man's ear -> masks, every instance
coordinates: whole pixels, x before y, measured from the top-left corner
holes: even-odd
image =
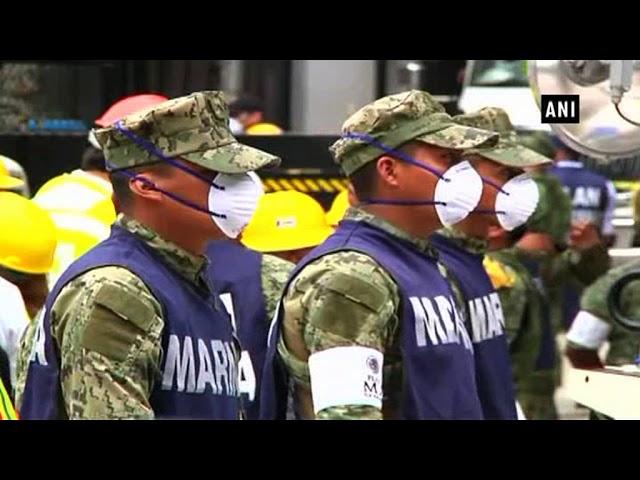
[[[397,187],[399,186],[398,178],[399,170],[398,166],[400,162],[396,159],[392,157],[388,156],[381,156],[376,163],[376,168],[381,179],[390,186]]]
[[[159,200],[162,195],[158,190],[154,182],[142,175],[137,175],[130,178],[129,183],[129,187],[132,192],[137,196],[145,198],[151,200]]]

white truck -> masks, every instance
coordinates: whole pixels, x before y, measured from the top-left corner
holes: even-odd
[[[508,113],[514,126],[521,131],[551,131],[549,126],[541,123],[541,114],[533,95],[527,75],[527,60],[468,60],[466,66],[462,91],[458,103],[459,109],[466,113],[488,106],[500,107]]]

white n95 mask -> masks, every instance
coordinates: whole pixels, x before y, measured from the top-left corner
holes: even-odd
[[[526,223],[537,207],[539,200],[539,191],[537,185],[529,174],[521,174],[507,181],[501,188],[496,197],[495,206],[495,213],[500,224],[505,230],[510,231]]]
[[[209,190],[208,205],[213,220],[223,233],[230,238],[236,238],[248,224],[256,211],[261,197],[264,193],[262,184],[256,173],[252,172],[237,174],[228,174],[220,173],[215,177]]]
[[[481,198],[483,189],[483,183],[481,177],[468,161],[462,161],[446,170],[438,181],[435,188],[434,197],[435,209],[442,224],[447,227],[454,225],[465,219],[477,206]]]

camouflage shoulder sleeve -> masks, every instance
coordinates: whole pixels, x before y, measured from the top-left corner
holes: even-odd
[[[270,323],[278,303],[280,300],[285,286],[291,272],[296,265],[273,255],[265,254],[262,256],[261,273],[261,280],[267,316],[265,322]]]
[[[390,276],[375,260],[364,254],[351,251],[342,251],[327,255],[306,266],[291,283],[283,301],[284,315],[283,336],[279,345],[279,352],[294,380],[308,387],[310,383],[307,361],[311,354],[335,347],[354,345],[365,346],[386,353],[398,326],[397,310],[400,300],[399,289]],[[382,418],[382,412],[374,407],[352,406],[345,405],[324,410],[318,413],[317,417],[326,419],[371,418]]]
[[[73,280],[63,289],[53,305],[51,313],[53,335],[59,345],[61,358],[60,375],[65,410],[70,419],[92,419],[153,418],[154,414],[149,402],[150,394],[160,371],[161,333],[164,326],[161,306],[138,276],[121,267],[103,267],[89,271]]]
[[[19,350],[16,365],[16,382],[14,390],[15,406],[18,411],[19,411],[22,401],[29,359],[32,350],[33,340],[34,339],[38,324],[38,316],[32,320],[23,333],[20,341]],[[41,310],[38,315],[42,315],[44,310]]]

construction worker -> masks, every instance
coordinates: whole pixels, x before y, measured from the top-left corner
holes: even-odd
[[[349,210],[334,234],[297,265],[289,280],[272,326],[262,382],[261,419],[285,417],[290,397],[296,418],[311,419],[482,419],[475,378],[473,348],[445,268],[439,263],[427,237],[440,227],[460,222],[476,207],[482,193],[482,180],[468,162],[460,162],[457,152],[499,140],[494,133],[457,125],[429,93],[413,90],[381,98],[361,108],[343,123],[341,138],[330,147],[335,160],[349,179],[360,204]]]
[[[431,242],[438,252],[439,258],[452,274],[455,279],[465,307],[465,320],[473,342],[477,385],[484,418],[491,420],[515,420],[517,416],[516,402],[507,339],[504,329],[504,316],[499,297],[482,264],[487,248],[490,228],[500,226],[510,231],[522,226],[535,210],[539,197],[536,182],[522,170],[526,167],[550,163],[549,159],[519,145],[515,131],[506,112],[502,109],[489,107],[473,113],[455,116],[453,120],[459,124],[499,133],[501,141],[494,147],[471,149],[465,156],[483,178],[483,193],[477,208],[464,220],[431,236]]]
[[[55,227],[48,213],[39,207],[32,201],[12,192],[0,192],[0,276],[19,287],[30,317],[33,318],[43,305],[48,292],[46,276],[52,265],[53,253],[56,247],[56,234]]]
[[[296,264],[314,248],[325,240],[333,232],[333,228],[327,223],[324,210],[320,204],[309,195],[293,190],[265,194],[261,199],[256,213],[247,227],[242,234],[241,241],[248,248],[264,253],[269,253]]]
[[[279,164],[279,158],[237,142],[228,129],[228,108],[221,91],[205,91],[173,99],[123,118],[111,126],[94,132],[105,156],[115,196],[121,210],[109,237],[77,260],[63,273],[50,295],[31,351],[24,393],[19,409],[22,419],[128,418],[133,419],[170,418],[237,419],[241,417],[237,380],[239,350],[229,315],[224,311],[206,274],[205,248],[212,239],[236,238],[252,217],[263,190],[255,169]],[[212,269],[236,268],[232,263],[220,262]],[[258,301],[247,296],[242,301]]]
[[[20,338],[30,322],[43,307],[48,292],[46,276],[52,265],[56,244],[55,227],[49,215],[32,201],[12,192],[0,192],[0,306],[0,348],[7,354],[10,368],[11,384],[5,382],[5,386],[16,386],[18,382],[18,359]]]

